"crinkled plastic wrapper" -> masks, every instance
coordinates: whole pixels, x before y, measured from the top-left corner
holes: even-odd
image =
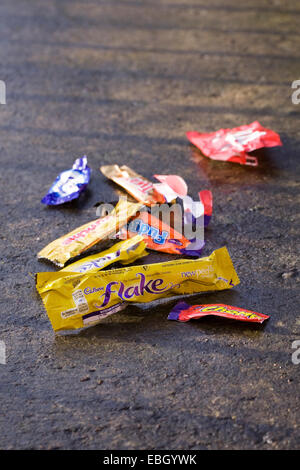
[[[104,318],[124,308],[131,302],[150,302],[161,298],[227,289],[239,284],[239,280],[226,247],[213,251],[210,256],[193,260],[182,259],[174,261],[136,266],[132,266],[89,274],[79,273],[75,275],[62,272],[50,272],[38,273],[36,279],[36,287],[41,296],[53,328],[56,331],[77,329],[93,325],[100,322]]]
[[[158,218],[147,212],[143,211],[128,224],[127,229],[125,227],[121,230],[121,234],[129,238],[138,234],[143,237],[148,248],[152,250],[164,252],[172,254],[179,254],[189,256],[200,256],[202,249],[204,246],[204,240],[191,241],[182,234]]]
[[[247,153],[263,147],[270,147],[283,145],[279,135],[275,132],[260,125],[258,121],[249,124],[230,129],[221,129],[216,132],[210,133],[201,133],[193,131],[186,133],[188,140],[202,151],[204,155],[214,160],[218,160],[234,162],[246,165],[257,166],[258,162],[256,157]]]
[[[212,192],[208,190],[203,190],[198,193],[199,197],[199,201],[194,201],[190,196],[186,196],[183,198],[184,218],[184,224],[195,224],[200,217],[204,217],[204,227],[208,227],[212,215],[213,203],[213,199]]]
[[[87,164],[87,157],[86,156],[77,159],[74,163],[72,169],[64,171],[58,176],[48,192],[41,201],[43,204],[50,205],[59,205],[79,197],[80,193],[86,188],[89,182],[91,170]]]
[[[125,240],[115,244],[109,249],[99,253],[81,259],[63,268],[60,272],[81,273],[91,273],[96,272],[116,262],[120,262],[122,264],[127,264],[132,263],[138,259],[147,255],[148,254],[145,249],[146,245],[142,236],[138,235],[128,240]]]
[[[131,203],[124,199],[120,199],[118,203],[112,212],[106,216],[92,221],[78,228],[54,241],[41,250],[38,254],[38,259],[46,259],[52,262],[59,267],[63,267],[68,260],[80,254],[97,243],[118,232],[121,227],[126,224],[129,219],[136,214],[143,205],[136,203]]]
[[[128,167],[124,165],[120,167],[116,165],[108,165],[100,167],[101,172],[107,177],[123,188],[132,196],[137,200],[148,206],[158,203],[164,203],[165,199],[162,194],[158,193],[155,189],[153,183],[151,182]]]
[[[255,323],[263,323],[270,316],[238,307],[231,306],[223,304],[214,304],[190,305],[185,302],[179,302],[171,311],[168,317],[169,320],[174,320],[182,322],[186,322],[192,319],[198,319],[210,315],[222,317],[230,319]]]

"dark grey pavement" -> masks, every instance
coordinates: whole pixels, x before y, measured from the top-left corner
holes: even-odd
[[[2,0],[0,6],[0,79],[7,83],[7,105],[0,105],[1,219],[0,340],[6,343],[7,363],[0,366],[0,448],[7,449],[293,449],[299,447],[299,365],[292,363],[292,341],[300,340],[299,277],[297,269],[299,218],[300,105],[291,104],[291,83],[300,77],[300,6],[298,1],[262,0],[241,1],[203,0]],[[178,173],[184,177],[194,198],[200,189],[212,189],[214,197],[214,214],[206,236],[205,255],[226,244],[242,283],[233,290],[195,297],[194,303],[221,302],[253,309],[272,316],[264,328],[209,318],[183,325],[165,320],[175,301],[143,308],[133,306],[78,335],[55,337],[29,273],[54,269],[36,259],[37,252],[52,240],[95,217],[95,202],[118,200],[118,191],[97,171],[100,164],[127,164],[151,179],[153,173]],[[210,131],[257,121],[281,134],[284,146],[259,153],[259,168],[210,161],[189,145],[184,133],[189,130]],[[57,174],[85,153],[93,170],[91,186],[80,200],[61,208],[47,209],[39,201]],[[147,262],[171,257],[150,255]]]

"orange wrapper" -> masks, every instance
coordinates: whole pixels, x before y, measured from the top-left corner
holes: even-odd
[[[142,204],[128,202],[126,199],[120,199],[118,203],[112,212],[104,217],[99,218],[77,228],[71,232],[52,242],[38,253],[38,258],[49,260],[59,267],[63,267],[68,260],[80,254],[100,241],[105,239],[114,234],[132,217],[137,213],[142,206]]]

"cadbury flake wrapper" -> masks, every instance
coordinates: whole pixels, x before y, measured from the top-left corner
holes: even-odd
[[[203,292],[221,290],[230,288],[238,284],[239,280],[226,247],[214,251],[210,256],[195,260],[181,259],[173,261],[114,269],[95,273],[81,273],[69,275],[64,272],[44,272],[36,274],[36,286],[46,309],[54,331],[77,329],[96,324],[106,317],[125,308],[128,303],[135,302],[150,302],[157,299]]]
[[[192,319],[197,319],[205,316],[212,315],[237,320],[255,323],[263,323],[269,316],[242,308],[238,307],[235,307],[223,304],[212,304],[194,305],[190,305],[185,302],[179,302],[171,311],[168,317],[169,320],[174,320],[182,322],[186,322]]]
[[[123,264],[127,264],[132,263],[138,259],[148,254],[145,249],[146,245],[142,236],[137,235],[129,240],[125,240],[113,245],[112,247],[102,252],[86,257],[75,262],[62,269],[60,272],[81,273],[89,273],[96,272],[116,262],[119,262]]]
[[[74,163],[72,169],[63,172],[59,174],[47,193],[41,201],[43,204],[50,205],[58,205],[72,200],[78,197],[80,194],[86,187],[89,182],[91,170],[87,164],[87,157],[86,156],[77,159]]]
[[[143,210],[139,215],[131,220],[126,228],[121,229],[121,234],[124,235],[128,238],[134,237],[137,233],[142,236],[148,249],[164,252],[172,254],[179,254],[189,256],[197,256],[199,257],[205,244],[203,240],[189,241],[184,235],[153,215]]]
[[[221,129],[216,132],[209,133],[187,132],[186,135],[189,141],[201,150],[204,155],[214,160],[218,160],[234,162],[246,165],[257,166],[258,162],[256,157],[247,153],[263,147],[270,147],[282,145],[279,135],[273,131],[264,127],[257,121],[248,125],[244,125],[230,129]]]
[[[100,241],[105,239],[114,234],[133,216],[137,213],[142,206],[142,204],[128,202],[126,199],[120,199],[118,203],[112,212],[104,217],[99,218],[88,223],[80,227],[52,242],[44,248],[38,254],[38,258],[49,260],[61,268],[68,260],[80,254]]]
[[[152,182],[151,182],[128,167],[124,165],[120,167],[116,165],[108,165],[100,167],[101,172],[107,177],[122,187],[132,196],[137,200],[148,206],[158,203],[165,203],[165,198],[161,194],[156,191]]]

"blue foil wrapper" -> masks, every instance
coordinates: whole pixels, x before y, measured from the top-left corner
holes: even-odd
[[[50,205],[59,205],[77,198],[86,187],[89,182],[91,170],[87,164],[87,157],[83,156],[82,158],[78,158],[74,163],[72,169],[60,173],[47,193],[41,201],[43,204]]]

